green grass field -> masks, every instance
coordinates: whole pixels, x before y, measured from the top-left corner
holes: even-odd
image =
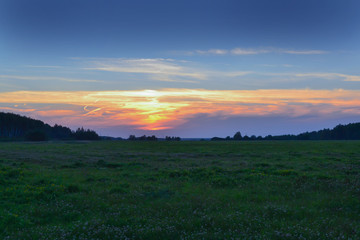
[[[244,142],[186,142],[154,142],[104,141],[98,142],[10,143],[0,143],[0,239],[189,239],[360,239],[360,141],[346,141],[290,142],[280,141]]]

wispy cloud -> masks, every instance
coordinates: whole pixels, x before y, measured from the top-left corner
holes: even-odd
[[[47,76],[30,76],[12,75],[0,75],[0,79],[13,79],[20,80],[39,81],[55,81],[74,82],[87,82],[100,83],[105,81],[100,80],[86,79],[68,78],[61,77]]]
[[[291,54],[306,55],[312,55],[325,54],[329,53],[327,51],[317,50],[281,50],[278,52],[283,53]]]
[[[360,76],[358,75],[352,75],[340,73],[326,72],[301,72],[303,73],[295,72],[251,72],[255,75],[266,76],[278,76],[283,78],[283,81],[298,81],[304,79],[311,79],[316,80],[314,79],[334,80],[352,82],[360,81]]]
[[[164,76],[175,76],[202,80],[206,79],[206,75],[190,67],[186,66],[184,61],[179,61],[171,59],[164,59],[158,58],[160,59],[100,59],[89,61],[90,66],[84,69],[93,70],[97,70],[113,72],[134,73],[138,73],[155,75]]]
[[[150,78],[155,81],[165,82],[182,83],[186,83],[197,84],[201,82],[197,80],[184,79],[180,79],[172,77],[166,76],[159,74],[161,75],[155,75]]]
[[[252,71],[233,71],[231,72],[214,72],[211,74],[216,76],[223,77],[236,77],[243,76],[251,74],[252,74],[256,73]]]
[[[190,51],[186,52],[188,56],[190,54],[211,55],[254,55],[271,53],[284,54],[305,55],[314,55],[325,54],[329,53],[329,52],[321,50],[295,50],[291,49],[271,48],[235,48],[231,49],[218,49],[200,50]]]
[[[223,55],[227,54],[229,51],[225,49],[210,49],[208,50],[196,50],[195,52],[199,54],[208,54]]]
[[[230,53],[234,55],[248,55],[263,54],[271,52],[269,51],[271,50],[263,49],[248,49],[240,48],[237,48],[230,50]]]
[[[360,82],[360,76],[353,76],[347,75],[347,76],[344,81],[355,82]]]
[[[22,89],[18,86],[13,84],[1,83],[0,81],[0,87],[9,88]]]
[[[43,65],[27,65],[24,67],[33,68],[45,68],[54,69],[58,69],[63,68],[63,66],[59,66]]]
[[[264,67],[271,67],[275,68],[277,67],[292,68],[296,66],[289,64],[259,64],[259,66]]]
[[[337,73],[296,73],[298,74],[294,74],[294,76],[299,77],[314,78],[333,79],[340,79],[344,81],[360,81],[360,76],[356,75],[352,75]]]
[[[253,71],[222,71],[214,69],[204,68],[198,67],[192,62],[170,59],[109,59],[104,58],[100,59],[91,59],[88,61],[85,60],[85,64],[90,65],[84,69],[124,73],[132,73],[147,74],[149,78],[154,81],[188,83],[199,84],[202,80],[231,78],[248,75],[254,73]],[[217,52],[221,50],[213,50]]]

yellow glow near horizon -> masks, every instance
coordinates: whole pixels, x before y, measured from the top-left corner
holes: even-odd
[[[330,114],[353,114],[360,115],[360,90],[311,90],[307,89],[299,90],[290,89],[246,90],[213,90],[191,89],[163,89],[161,90],[114,91],[58,91],[28,91],[0,93],[0,102],[3,106],[0,110],[19,112],[26,112],[34,117],[38,116],[60,120],[62,124],[73,123],[81,123],[85,121],[92,125],[103,126],[132,125],[139,129],[152,130],[157,130],[173,128],[185,123],[191,118],[195,117],[199,114],[205,114],[209,116],[218,116],[226,118],[232,116],[260,116],[273,115],[300,116],[312,113],[321,115]]]

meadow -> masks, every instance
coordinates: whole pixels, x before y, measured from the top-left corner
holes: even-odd
[[[114,141],[79,142],[63,142],[32,143],[22,142],[13,143],[7,142],[0,143],[0,239],[188,239],[360,239],[360,141],[264,141],[239,142],[182,141],[178,142]]]

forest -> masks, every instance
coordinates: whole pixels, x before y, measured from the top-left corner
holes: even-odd
[[[226,138],[214,137],[210,140],[215,141],[225,141],[234,140],[238,141],[240,140],[244,141],[259,140],[360,140],[360,122],[358,123],[352,123],[345,125],[340,124],[332,129],[323,129],[318,131],[306,132],[296,135],[291,134],[283,135],[271,136],[273,135],[268,135],[265,137],[252,135],[250,137],[246,135],[243,137],[239,131],[235,133],[233,137],[227,136]]]
[[[70,128],[55,124],[56,125],[52,126],[41,121],[11,113],[4,113],[0,112],[0,139],[5,140],[22,140],[35,141],[58,140],[96,140],[101,139],[96,132],[92,130],[82,128],[78,128],[76,131],[72,131]]]

